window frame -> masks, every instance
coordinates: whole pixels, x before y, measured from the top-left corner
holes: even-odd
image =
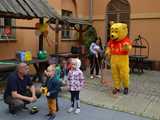
[[[0,26],[2,26],[0,29],[0,42],[3,41],[16,41],[16,28],[10,28],[11,30],[11,34],[10,35],[6,35],[4,34],[5,28],[6,27],[16,26],[16,19],[10,18],[0,18]],[[8,25],[4,23],[6,23],[8,22],[4,20],[8,20],[7,19],[11,21]]]
[[[63,40],[64,40],[68,39],[67,40],[72,38],[72,34],[70,30],[70,26],[65,24],[63,26],[62,24],[63,31],[62,29],[61,36]],[[62,9],[62,16],[71,17],[72,17],[73,13],[72,11]]]

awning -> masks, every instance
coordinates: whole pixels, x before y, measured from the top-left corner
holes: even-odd
[[[45,17],[48,18],[58,18],[58,15],[54,8],[53,8],[49,5],[47,0],[0,0],[0,17],[8,17],[20,19],[24,19],[39,18]]]
[[[91,23],[87,20],[81,19],[79,18],[75,18],[71,17],[63,16],[61,20],[62,22],[66,23],[66,22],[70,24],[71,26],[76,24],[83,25],[91,25]]]
[[[81,18],[76,18],[64,16],[60,16],[58,17],[59,19],[59,24],[60,24],[62,25],[67,24],[71,26],[78,25],[92,25],[88,20],[80,19]],[[50,18],[48,21],[48,23],[56,24],[55,23],[55,19],[54,18]]]

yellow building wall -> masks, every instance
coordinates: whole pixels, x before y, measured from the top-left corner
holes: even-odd
[[[13,42],[9,41],[1,42],[0,45],[1,50],[0,51],[0,59],[10,59],[15,58],[16,52],[16,51],[23,50],[31,50],[31,51],[34,57],[35,55],[36,57],[36,39],[34,30],[27,30],[21,29],[17,29],[16,32],[16,41],[11,41]],[[16,23],[17,26],[27,26],[34,27],[35,25],[35,21],[31,20],[17,20]]]
[[[148,58],[155,60],[160,60],[160,55],[157,50],[159,46],[160,42],[159,38],[160,18],[160,0],[128,0],[130,4],[131,8],[131,14],[130,31],[130,35],[131,39],[135,39],[133,38],[138,34],[140,34],[146,38],[149,42],[151,48],[150,51],[150,57]],[[38,47],[38,41],[34,30],[23,30],[17,29],[16,33],[17,37],[16,42],[1,42],[0,45],[1,50],[0,53],[0,59],[13,58],[15,57],[15,52],[18,50],[31,50],[33,54],[33,56],[36,56]],[[88,19],[88,14],[89,14],[88,10],[89,4],[88,6],[89,1],[87,0],[48,0],[50,5],[52,5],[56,11],[60,14],[62,9],[69,10],[73,11],[73,16],[78,16],[76,17]],[[99,36],[104,40],[105,32],[105,28],[104,27],[105,23],[104,19],[105,17],[106,7],[110,0],[93,0],[93,24],[95,27]],[[69,52],[71,47],[71,46],[75,45],[79,41],[76,41],[74,35],[73,35],[72,39],[66,40],[62,40],[61,35],[61,31],[59,34],[59,51],[57,52]],[[45,49],[51,54],[53,54],[55,50],[55,32],[50,29],[49,28],[48,41],[50,41],[52,45],[50,48],[47,44],[47,40],[45,38],[44,43],[44,49]],[[17,20],[16,22],[17,26],[28,26],[33,27],[38,20]],[[75,5],[76,2],[76,7]]]
[[[35,30],[31,30],[17,29],[16,32],[16,41],[12,42],[1,42],[0,45],[1,50],[0,53],[0,59],[10,59],[15,58],[16,51],[21,50],[31,50],[33,56],[36,57],[39,46],[38,36],[35,34]],[[62,9],[69,10],[73,12],[73,16],[76,16],[76,13],[79,18],[79,16],[83,17],[83,14],[87,11],[82,10],[81,12],[80,4],[82,8],[84,3],[85,3],[85,0],[83,0],[80,2],[77,0],[76,0],[77,8],[76,7],[73,2],[72,0],[48,0],[49,4],[56,10],[59,15],[61,15],[61,13]],[[72,46],[76,45],[78,41],[76,40],[75,39],[74,33],[72,38],[68,40],[62,40],[61,36],[61,32],[59,32],[59,48],[58,52],[62,53],[63,52],[69,52]],[[54,31],[49,28],[49,32],[48,37],[44,39],[44,49],[50,54],[54,54],[55,52],[55,31]],[[40,21],[37,19],[33,19],[35,20],[16,20],[16,25],[18,26],[22,26],[33,27],[36,25],[34,24]],[[47,40],[52,45],[50,46],[49,47]],[[47,20],[46,18],[45,21]]]
[[[145,38],[147,39],[150,45],[150,54],[149,59],[157,61],[160,61],[160,55],[158,52],[158,50],[160,42],[159,37],[160,19],[160,9],[159,4],[160,6],[160,1],[158,0],[128,0],[130,4],[131,8],[131,13],[130,32],[130,38],[133,39],[134,39],[136,35],[140,34]],[[93,0],[93,24],[97,31],[98,35],[103,35],[100,37],[104,38],[105,34],[105,29],[104,27],[105,23],[104,19],[105,17],[106,7],[110,0],[100,0],[102,1],[97,0]]]

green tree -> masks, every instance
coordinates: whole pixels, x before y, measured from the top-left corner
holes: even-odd
[[[83,42],[86,48],[89,49],[90,44],[97,38],[97,33],[94,27],[90,26],[87,30],[83,35]]]

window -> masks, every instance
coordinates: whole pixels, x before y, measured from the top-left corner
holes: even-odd
[[[71,38],[71,34],[69,29],[69,25],[64,25],[62,26],[64,30],[62,30],[62,38],[66,39],[70,39]],[[67,10],[62,10],[62,16],[66,16],[71,17],[72,16],[72,12]]]
[[[2,28],[0,28],[0,41],[11,40],[15,40],[16,38],[16,30],[12,28],[11,27],[11,26],[15,26],[15,19],[7,18],[1,18],[0,21],[0,26],[5,26]]]

